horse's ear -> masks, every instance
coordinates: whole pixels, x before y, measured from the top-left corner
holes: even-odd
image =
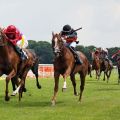
[[[52,32],[52,36],[54,36],[54,32]]]
[[[60,31],[59,36],[61,36],[61,32]]]

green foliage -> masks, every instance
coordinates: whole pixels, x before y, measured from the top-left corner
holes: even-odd
[[[45,41],[40,41],[36,42],[31,40],[29,40],[29,47],[30,49],[34,49],[37,55],[39,56],[40,60],[39,62],[42,64],[52,64],[53,60],[53,53],[52,49],[51,44]]]

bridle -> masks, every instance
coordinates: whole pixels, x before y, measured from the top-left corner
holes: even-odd
[[[55,44],[51,47],[53,47],[53,51],[56,57],[62,56],[62,54],[61,54],[64,47],[62,38],[61,37],[59,34],[55,34],[53,37],[53,40],[52,40],[54,43]],[[58,44],[58,42],[59,42],[59,43]],[[53,44],[53,43],[52,42],[52,44]]]

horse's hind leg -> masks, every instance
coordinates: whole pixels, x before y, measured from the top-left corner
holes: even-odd
[[[15,78],[12,78],[11,80],[13,92],[14,91],[16,90]]]
[[[74,95],[78,95],[76,91],[76,84],[75,75],[70,75],[70,76],[74,90]]]
[[[18,93],[15,93],[16,89],[16,85],[18,88],[19,83],[18,78],[17,76],[16,76],[11,79],[13,90],[13,94],[12,92],[11,96],[14,96]]]
[[[56,97],[58,92],[59,78],[60,74],[56,72],[54,72],[54,83],[55,81],[54,90],[54,94],[52,98],[52,105],[54,106],[56,101]]]
[[[38,89],[41,89],[41,85],[39,84],[38,77],[38,63],[35,63],[35,64],[31,69],[34,74],[36,78],[36,85]]]
[[[80,91],[79,101],[81,101],[82,97],[83,89],[84,91],[85,81],[85,76],[82,72],[80,75],[81,80]]]
[[[104,70],[104,74],[103,81],[105,81],[105,77],[106,73]]]

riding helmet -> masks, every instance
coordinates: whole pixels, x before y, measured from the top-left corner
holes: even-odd
[[[63,32],[70,32],[71,30],[71,26],[67,24],[68,25],[63,26]]]
[[[16,27],[13,25],[9,25],[6,30],[7,33],[15,33],[16,31]]]

